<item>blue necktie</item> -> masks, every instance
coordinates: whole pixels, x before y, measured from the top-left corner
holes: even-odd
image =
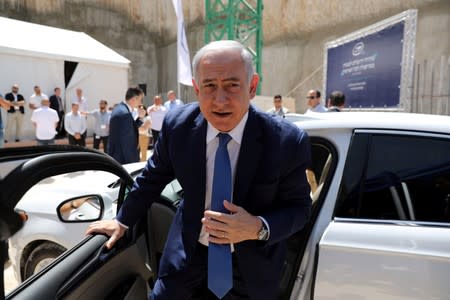
[[[211,202],[211,210],[219,212],[227,212],[223,205],[224,200],[231,201],[232,177],[230,161],[227,148],[227,145],[231,138],[228,134],[218,133],[219,145],[217,149],[215,159],[213,180]],[[232,261],[230,244],[217,244],[209,242],[208,251],[208,287],[219,299],[223,298],[232,287]]]

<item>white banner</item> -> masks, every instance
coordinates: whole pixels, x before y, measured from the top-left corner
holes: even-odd
[[[175,11],[177,18],[177,70],[178,82],[185,85],[192,86],[192,77],[189,50],[186,38],[184,27],[184,19],[181,0],[172,0]]]

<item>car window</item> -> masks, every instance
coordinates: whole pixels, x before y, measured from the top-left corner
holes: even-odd
[[[357,134],[352,142],[351,149],[347,160],[336,212],[336,217],[344,217],[387,220],[402,220],[450,223],[450,139],[440,136],[421,136],[417,134],[408,135],[390,134]]]
[[[317,200],[322,190],[324,184],[326,180],[331,174],[330,169],[332,165],[335,161],[336,157],[332,155],[332,150],[329,145],[328,145],[322,141],[313,139],[311,145],[311,154],[312,164],[307,168],[306,172],[307,178],[311,188],[311,196],[313,203]]]

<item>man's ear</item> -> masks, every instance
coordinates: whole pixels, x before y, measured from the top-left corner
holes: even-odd
[[[192,79],[192,82],[194,90],[197,96],[199,93],[199,88],[196,83],[194,79]]]
[[[249,95],[250,93],[250,99],[253,99],[255,97],[259,80],[259,75],[255,73],[252,77],[251,81],[250,82]]]

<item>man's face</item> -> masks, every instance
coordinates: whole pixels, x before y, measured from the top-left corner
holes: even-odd
[[[14,93],[18,93],[19,89],[20,88],[16,85],[12,86],[12,92]]]
[[[157,105],[161,105],[162,103],[161,97],[157,96],[155,97],[154,98],[154,104]]]
[[[274,98],[274,106],[277,110],[281,108],[282,104],[281,98]]]
[[[167,95],[169,100],[172,101],[174,101],[176,98],[176,94],[173,92],[169,92],[171,93],[167,93],[169,94]]]
[[[82,90],[81,89],[77,89],[76,92],[77,97],[81,98],[82,96]]]
[[[250,85],[247,81],[247,75],[244,64],[239,51],[231,49],[225,50],[218,50],[207,52],[200,61],[198,67],[198,83],[193,81],[195,91],[199,101],[200,109],[207,120],[217,129],[223,132],[227,132],[233,129],[241,120],[244,115],[248,110],[250,101],[255,95],[259,77],[255,74],[252,78]]]
[[[141,94],[138,96],[136,96],[130,99],[129,104],[132,108],[136,108],[140,106],[141,105],[142,105],[143,96],[145,95]]]
[[[61,91],[58,87],[58,89],[55,89],[55,94],[56,96],[60,96],[61,95]]]
[[[316,91],[312,90],[311,89],[308,93],[307,98],[307,102],[308,106],[309,106],[313,108],[319,104],[320,102],[320,97],[316,97]]]
[[[101,110],[105,110],[107,106],[107,105],[104,101],[100,101],[99,103],[99,107]]]
[[[35,87],[34,90],[36,95],[40,95],[41,94],[41,90],[40,87]]]
[[[77,112],[78,114],[79,106],[78,104],[72,104],[72,112],[76,114]]]

